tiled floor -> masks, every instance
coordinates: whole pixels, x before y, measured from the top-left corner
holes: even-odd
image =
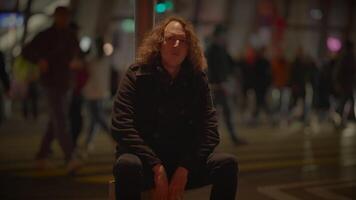
[[[341,200],[356,199],[356,125],[350,123],[346,129],[337,131],[329,124],[325,123],[321,125],[313,124],[308,128],[299,123],[293,123],[287,127],[271,127],[267,125],[240,128],[239,131],[242,137],[246,138],[249,144],[235,147],[230,141],[222,125],[221,134],[222,141],[217,150],[233,153],[238,156],[240,163],[240,170],[238,199],[243,200],[319,200],[328,199]],[[108,182],[111,178],[111,168],[113,161],[113,146],[106,134],[102,133],[97,134],[93,150],[90,154],[84,168],[75,176],[67,176],[61,159],[62,155],[56,143],[54,147],[53,163],[55,167],[51,170],[39,171],[34,168],[33,158],[39,144],[41,133],[47,117],[42,115],[37,121],[25,121],[15,116],[0,126],[0,199],[107,199],[108,193]],[[197,200],[208,199],[210,187],[186,192],[185,199]]]

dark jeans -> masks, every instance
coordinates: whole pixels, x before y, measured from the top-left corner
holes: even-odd
[[[69,109],[70,129],[71,134],[73,142],[74,147],[78,146],[77,145],[77,141],[83,126],[82,108],[83,100],[83,96],[79,94],[75,94],[73,93],[71,97],[70,107]]]
[[[105,114],[103,105],[103,101],[102,99],[98,99],[96,100],[88,100],[88,104],[90,119],[89,129],[87,137],[85,142],[86,148],[91,143],[96,132],[96,129],[98,125],[108,134],[110,133],[110,131]]]
[[[49,120],[45,134],[42,137],[39,151],[37,155],[37,159],[46,159],[51,152],[51,146],[54,140],[57,140],[65,156],[65,160],[68,161],[71,159],[74,148],[69,132],[68,127],[67,118],[68,106],[68,102],[69,92],[59,92],[53,89],[47,89],[47,93],[49,116]]]
[[[236,129],[233,123],[231,109],[228,101],[228,97],[222,89],[214,89],[213,92],[214,102],[215,106],[221,106],[225,123],[228,131],[233,142],[237,143],[238,142],[238,138]]]
[[[31,114],[34,119],[37,119],[38,113],[38,95],[39,97],[38,90],[38,84],[35,82],[30,82],[28,86],[27,94],[24,100],[23,101],[23,115],[26,119],[30,117]]]
[[[3,92],[1,87],[0,89],[0,124],[2,123],[5,118],[5,104],[4,93],[3,95],[4,91]]]
[[[353,120],[355,119],[354,102],[355,102],[354,97],[352,93],[351,91],[351,93],[340,95],[338,98],[338,102],[336,110],[337,113],[342,117],[343,123],[346,123],[348,119],[352,119]],[[346,105],[348,102],[351,103],[351,109],[349,110],[346,109]]]
[[[212,184],[212,190],[210,196],[210,200],[234,200],[236,195],[238,183],[238,165],[237,160],[233,155],[221,153],[213,153],[207,158],[206,162],[196,165],[196,167],[189,171],[186,189],[201,187],[207,185]],[[141,191],[154,187],[153,173],[151,168],[144,163],[134,154],[122,154],[118,158],[113,170],[116,183],[116,199],[121,200],[139,200],[141,197]],[[177,165],[171,166],[163,164],[166,170],[169,180],[177,167]]]
[[[256,108],[253,114],[253,115],[256,119],[257,115],[264,109],[266,112],[270,112],[269,111],[267,107],[266,102],[267,89],[261,88],[255,88],[256,102]]]

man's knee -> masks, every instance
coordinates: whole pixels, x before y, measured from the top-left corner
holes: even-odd
[[[224,165],[222,167],[228,170],[232,174],[237,174],[239,170],[239,167],[237,158],[233,155],[231,155],[227,154],[223,163]]]
[[[216,154],[214,157],[214,162],[216,162],[218,166],[219,171],[225,174],[225,173],[228,175],[237,175],[239,171],[239,169],[238,160],[236,156],[230,154],[220,153],[221,154]]]
[[[113,172],[115,177],[131,176],[131,177],[139,174],[142,170],[142,163],[140,159],[135,155],[131,154],[121,154],[123,155],[119,156],[114,166]]]

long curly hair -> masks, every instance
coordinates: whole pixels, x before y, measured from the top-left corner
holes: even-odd
[[[188,45],[188,52],[187,56],[184,61],[188,62],[194,69],[199,71],[203,71],[207,66],[206,60],[201,46],[198,38],[195,32],[191,23],[187,21],[180,17],[172,16],[167,18],[161,22],[156,26],[150,32],[146,34],[138,50],[136,59],[136,63],[146,65],[150,65],[157,61],[160,57],[160,52],[161,46],[164,40],[164,32],[166,27],[170,22],[175,21],[179,22],[182,26],[186,34]]]

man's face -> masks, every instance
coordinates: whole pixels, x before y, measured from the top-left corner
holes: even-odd
[[[184,60],[187,55],[188,49],[188,42],[186,36],[186,34],[182,26],[179,22],[175,21],[170,21],[167,25],[164,32],[164,40],[161,46],[161,53],[162,61],[164,65],[168,65],[168,67],[175,67],[180,65]]]
[[[55,25],[59,28],[67,28],[69,25],[70,19],[70,15],[68,13],[60,12],[59,13],[55,13],[54,17],[54,21]]]

